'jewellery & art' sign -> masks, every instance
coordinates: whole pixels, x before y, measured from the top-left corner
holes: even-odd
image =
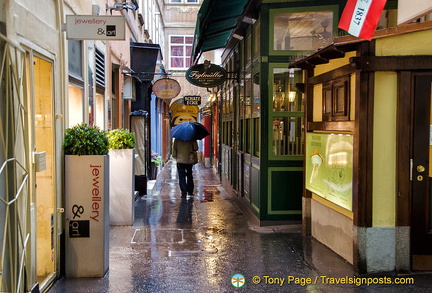
[[[196,86],[209,88],[217,86],[222,84],[227,78],[227,73],[224,68],[214,64],[210,64],[210,61],[205,60],[204,64],[198,64],[189,68],[186,72],[186,78],[188,82]]]
[[[89,15],[66,15],[66,35],[67,39],[90,40],[125,40],[125,16],[111,16]]]

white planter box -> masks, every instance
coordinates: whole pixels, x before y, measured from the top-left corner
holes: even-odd
[[[134,200],[135,178],[134,166],[135,158],[135,149],[116,149],[114,150],[109,150],[109,154],[110,158],[109,162],[110,168],[110,225],[133,225],[134,219]]]
[[[107,271],[109,266],[109,155],[83,156],[65,155],[65,197],[66,203],[65,207],[66,227],[66,250],[65,254],[66,260],[66,277],[103,277]]]

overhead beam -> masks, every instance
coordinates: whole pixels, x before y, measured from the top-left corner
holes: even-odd
[[[432,70],[432,56],[365,56],[363,57],[351,57],[350,62],[353,67],[358,70],[369,72],[376,71],[393,71],[416,70]]]

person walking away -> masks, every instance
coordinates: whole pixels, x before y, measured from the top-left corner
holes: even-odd
[[[194,190],[194,186],[192,170],[193,165],[197,163],[197,155],[198,145],[196,140],[192,141],[184,141],[176,138],[174,141],[172,154],[174,159],[176,159],[177,163],[177,168],[179,179],[179,184],[181,191],[181,196],[185,198],[187,194],[193,195]]]

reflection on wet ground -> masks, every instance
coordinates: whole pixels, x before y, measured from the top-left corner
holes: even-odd
[[[193,168],[196,190],[194,196],[180,197],[175,163],[170,162],[159,175],[152,194],[139,197],[135,204],[135,221],[133,226],[110,226],[110,257],[109,270],[104,278],[60,278],[49,292],[224,292],[414,292],[432,292],[432,275],[415,275],[416,285],[384,285],[362,286],[342,284],[323,284],[323,276],[342,279],[355,277],[350,264],[313,239],[302,235],[302,228],[300,224],[268,227],[259,227],[241,205],[241,201],[233,195],[228,194],[220,184],[212,169],[197,165]],[[235,288],[230,282],[234,274],[242,274],[245,279],[237,281],[246,283],[242,288]]]

